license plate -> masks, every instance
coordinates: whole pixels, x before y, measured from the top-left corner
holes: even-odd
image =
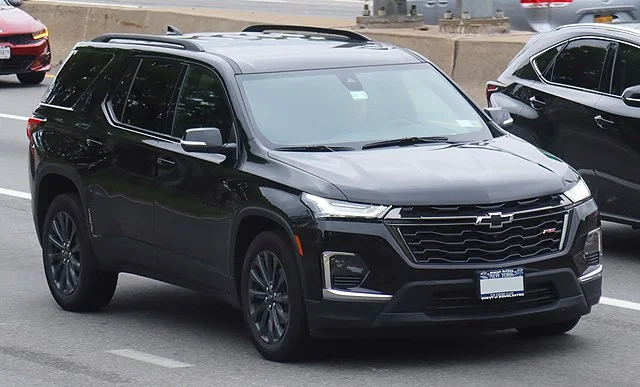
[[[12,48],[4,46],[6,47],[0,47],[0,59],[10,59],[11,57],[11,49]]]
[[[478,273],[479,277],[479,292],[481,300],[488,300],[508,298],[521,297],[525,295],[524,278],[524,268],[517,268],[515,269],[506,269],[486,271],[482,271]]]
[[[614,19],[612,15],[600,15],[594,17],[594,22],[597,23],[613,23],[613,19]]]

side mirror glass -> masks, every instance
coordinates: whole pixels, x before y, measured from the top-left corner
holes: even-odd
[[[622,94],[622,98],[625,104],[632,107],[640,107],[640,85],[636,85],[638,86],[633,86],[626,89]]]
[[[502,128],[506,130],[513,125],[513,119],[510,114],[506,109],[499,107],[493,107],[491,108],[486,108],[485,111],[495,123],[496,123]]]

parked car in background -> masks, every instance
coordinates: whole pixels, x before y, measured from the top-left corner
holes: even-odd
[[[589,23],[594,22],[613,23],[640,20],[640,0],[492,0],[487,0],[492,2],[495,10],[501,9],[511,20],[512,30],[544,32],[550,31],[562,25],[578,23]],[[408,5],[416,5],[420,13],[425,15],[425,23],[431,25],[437,25],[439,20],[447,10],[456,11],[458,4],[458,0],[408,0]]]
[[[51,68],[51,53],[48,30],[45,25],[17,7],[22,4],[22,0],[0,0],[0,75],[16,75],[21,83],[30,85],[42,83],[46,74]]]
[[[640,227],[640,70],[640,23],[611,25],[601,24],[578,24],[561,27],[552,32],[534,36],[497,79],[487,83],[487,99],[489,106],[506,108],[511,114],[515,124],[507,130],[561,158],[579,171],[593,192],[604,219]]]
[[[160,36],[110,34],[77,44],[27,124],[30,183],[34,224],[42,246],[45,277],[53,297],[63,309],[78,312],[106,308],[114,293],[120,272],[128,272],[215,294],[241,310],[254,344],[265,358],[281,361],[309,352],[308,339],[392,330],[404,334],[422,334],[439,328],[488,330],[515,329],[528,336],[563,334],[573,328],[599,301],[602,289],[601,238],[599,211],[584,181],[570,166],[500,128],[511,123],[504,109],[480,110],[438,67],[414,51],[371,40],[356,32],[301,26],[250,26],[242,32],[179,34]]]

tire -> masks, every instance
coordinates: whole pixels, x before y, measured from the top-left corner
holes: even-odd
[[[577,326],[581,318],[577,318],[571,320],[563,321],[551,324],[543,325],[532,326],[528,327],[518,328],[518,331],[524,336],[530,337],[534,337],[555,336],[564,334],[570,331]]]
[[[73,312],[93,312],[101,310],[108,305],[114,294],[118,279],[118,273],[99,270],[96,258],[91,247],[88,230],[81,201],[78,195],[67,193],[59,196],[54,199],[46,214],[42,235],[43,262],[46,280],[52,295],[55,300],[62,309]]]
[[[286,362],[301,359],[306,346],[310,343],[310,334],[308,326],[301,283],[293,251],[285,236],[278,232],[268,231],[257,235],[251,243],[246,254],[242,270],[241,283],[241,298],[243,315],[252,340],[256,348],[265,359],[280,362]],[[276,279],[270,290],[268,283],[272,279],[274,256],[277,260],[276,271]],[[273,336],[269,337],[269,321],[275,321],[271,328]],[[262,259],[265,274],[261,274],[260,265]],[[285,326],[283,317],[288,317],[288,322]],[[284,277],[284,285],[278,280]],[[289,302],[279,302],[285,299]],[[253,295],[249,298],[250,290]],[[255,281],[257,277],[261,282]],[[258,328],[262,324],[262,329]]]
[[[25,85],[37,85],[41,83],[42,83],[45,78],[46,74],[45,72],[32,72],[28,73],[25,73],[17,74],[17,77],[20,82]]]

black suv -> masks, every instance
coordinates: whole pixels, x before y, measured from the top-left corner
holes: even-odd
[[[640,23],[621,23],[616,25],[596,24],[567,25],[551,32],[533,37],[497,80],[487,83],[487,99],[490,106],[506,108],[511,114],[515,122],[509,131],[559,157],[579,171],[592,191],[601,212],[602,219],[630,225],[636,228],[640,227],[640,94]]]
[[[479,110],[442,71],[416,52],[373,41],[356,32],[293,26],[252,26],[242,32],[160,36],[107,34],[76,46],[27,125],[34,221],[42,247],[47,282],[56,301],[67,311],[94,311],[106,307],[113,296],[119,272],[129,272],[216,295],[241,309],[255,345],[264,357],[282,362],[304,352],[309,339],[333,337],[357,331],[384,334],[432,331],[436,328],[494,330],[516,328],[526,334],[560,334],[572,329],[600,298],[602,276],[599,210],[579,174],[565,163],[501,129],[511,121],[502,109]]]

